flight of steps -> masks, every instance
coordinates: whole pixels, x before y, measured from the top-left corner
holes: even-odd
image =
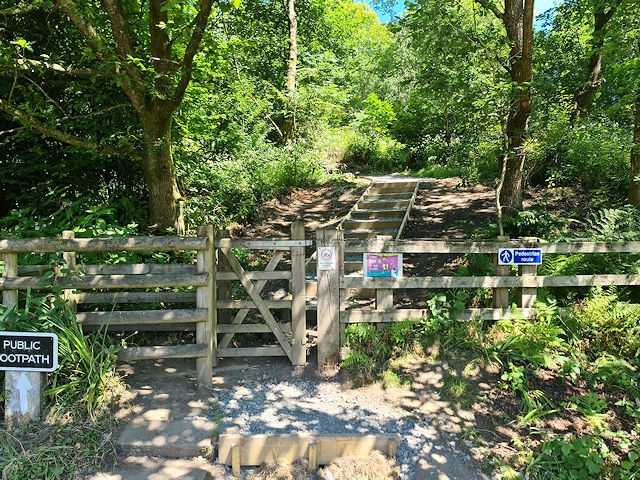
[[[381,236],[389,236],[394,240],[398,240],[401,236],[407,222],[417,194],[420,179],[405,177],[371,177],[372,182],[351,210],[339,224],[337,228],[342,230],[345,239],[366,239]],[[315,297],[317,293],[315,257],[307,260],[307,280],[308,310],[313,311],[315,307]],[[345,256],[344,261],[344,272],[348,275],[363,271],[362,255],[358,256]]]
[[[399,239],[405,226],[414,203],[419,183],[418,179],[410,179],[404,178],[392,181],[386,178],[382,180],[374,180],[348,214],[340,223],[338,228],[343,230],[344,238],[362,239],[373,238],[380,236],[390,236],[395,240]]]

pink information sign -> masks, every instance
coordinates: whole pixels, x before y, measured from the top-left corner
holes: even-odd
[[[364,277],[402,277],[402,254],[381,254],[365,253],[363,260]]]

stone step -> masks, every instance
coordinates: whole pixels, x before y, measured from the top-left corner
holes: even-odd
[[[401,226],[403,219],[402,217],[391,217],[387,218],[359,219],[347,219],[342,222],[342,226],[344,230],[353,230],[364,229],[368,230],[385,229],[397,229]]]
[[[354,219],[364,219],[387,218],[392,218],[400,216],[403,216],[406,210],[404,209],[366,209],[362,210],[358,209],[351,210],[350,217]]]
[[[150,456],[166,458],[185,458],[211,455],[213,448],[212,438],[217,424],[206,418],[202,417],[186,417],[182,419],[172,419],[164,420],[155,418],[147,412],[144,416],[134,418],[126,427],[118,439],[117,449],[120,454],[126,456],[134,455],[139,456]]]
[[[111,472],[103,472],[95,474],[86,480],[213,480],[217,478],[210,473],[210,461],[203,458],[197,459],[167,459],[148,457],[130,457],[125,459]]]

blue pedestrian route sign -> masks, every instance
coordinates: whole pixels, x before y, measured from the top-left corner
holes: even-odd
[[[498,263],[501,265],[540,265],[542,262],[542,249],[528,248],[505,248],[503,249],[499,249],[498,258]]]

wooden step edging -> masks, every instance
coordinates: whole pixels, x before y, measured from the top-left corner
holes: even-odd
[[[218,463],[232,466],[233,476],[240,476],[240,470],[242,466],[254,466],[284,460],[290,462],[306,457],[309,461],[309,469],[314,470],[320,465],[328,465],[335,459],[343,456],[352,455],[366,458],[373,450],[378,450],[393,458],[396,454],[401,438],[399,434],[370,434],[366,435],[350,434],[287,434],[269,435],[265,434],[243,435],[235,433],[226,433],[219,436],[218,447]]]

